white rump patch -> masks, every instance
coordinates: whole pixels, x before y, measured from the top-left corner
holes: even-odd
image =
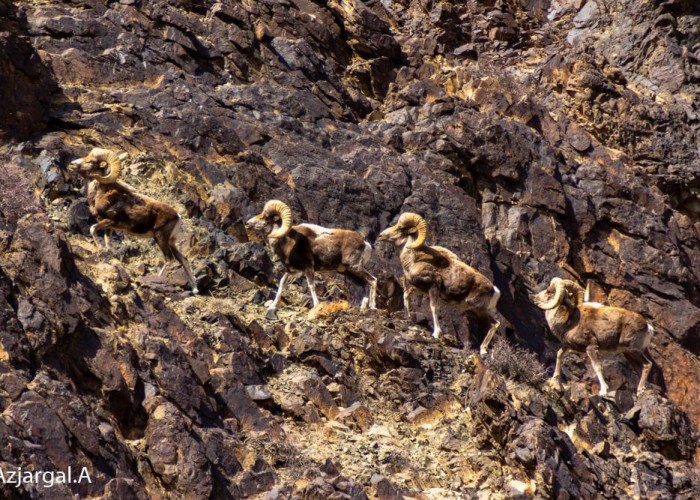
[[[593,308],[599,308],[604,307],[604,304],[597,302],[585,302],[582,304]]]
[[[304,223],[299,225],[307,228],[311,230],[318,236],[325,234],[329,234],[333,232],[333,229],[326,228],[318,225],[306,223]]]

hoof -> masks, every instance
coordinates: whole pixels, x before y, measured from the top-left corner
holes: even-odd
[[[441,331],[435,331],[434,333],[433,331],[432,337],[435,339],[439,339],[441,334]]]
[[[192,294],[194,295],[198,295],[199,293],[199,289],[196,287],[192,289]]]
[[[363,298],[360,306],[360,310],[365,310],[367,307],[369,301],[367,297]]]
[[[559,379],[555,378],[550,378],[546,383],[547,387],[556,391],[561,391],[562,389],[562,385]]]
[[[277,320],[278,318],[276,314],[276,309],[272,309],[272,308],[267,310],[265,317],[270,320]]]
[[[488,353],[488,351],[489,350],[481,348],[483,349],[480,349],[480,355],[483,359]]]

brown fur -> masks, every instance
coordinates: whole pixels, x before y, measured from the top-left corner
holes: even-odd
[[[403,248],[400,256],[405,282],[424,293],[428,293],[430,288],[434,286],[438,288],[440,298],[447,303],[472,311],[478,314],[487,306],[493,294],[493,284],[485,276],[475,269],[462,262],[454,253],[443,247],[423,245],[416,249]]]
[[[281,226],[281,215],[274,210],[264,211],[246,222],[246,227],[250,232],[267,236],[272,251],[282,260],[287,272],[281,282],[275,299],[268,309],[268,318],[274,318],[274,313],[288,273],[303,272],[306,276],[314,304],[318,306],[318,300],[314,288],[314,272],[319,272],[337,271],[362,282],[368,287],[368,294],[363,301],[363,307],[368,304],[370,308],[375,309],[376,279],[365,268],[372,248],[358,232],[344,229],[326,228],[310,224],[293,225],[286,234],[278,238],[268,237]]]
[[[620,352],[630,349],[642,350],[647,347],[642,342],[648,327],[646,319],[638,313],[621,308],[608,306],[592,306],[583,304],[577,308],[557,307],[551,318],[547,318],[550,328],[555,335],[572,350],[583,352],[591,345],[597,345],[602,352]]]
[[[553,308],[545,310],[545,317],[552,333],[563,343],[558,353],[553,380],[558,386],[561,373],[561,364],[563,355],[570,350],[587,353],[600,383],[600,395],[606,395],[608,388],[602,373],[602,366],[598,358],[598,352],[621,352],[632,362],[642,366],[642,371],[636,392],[644,390],[646,382],[652,363],[648,355],[648,348],[654,330],[641,314],[623,308],[606,306],[597,303],[583,302],[578,299],[583,297],[583,289],[568,281],[570,288]],[[536,305],[550,307],[548,301],[554,300],[556,289],[554,278],[548,288],[534,296]],[[577,293],[571,293],[575,288]]]
[[[80,175],[89,180],[87,188],[87,200],[90,212],[98,221],[90,230],[97,244],[96,232],[117,230],[140,237],[152,236],[161,250],[167,262],[177,260],[185,270],[194,293],[198,293],[197,286],[188,261],[175,245],[175,238],[180,222],[180,216],[173,207],[138,193],[129,185],[119,181],[104,184],[94,179],[99,175],[103,175],[101,163],[92,154],[72,164],[72,168]]]
[[[490,327],[480,347],[480,354],[485,355],[491,339],[501,323],[495,318],[496,305],[500,292],[483,274],[463,262],[451,251],[442,247],[422,244],[416,248],[409,248],[416,236],[416,228],[412,219],[403,214],[397,223],[380,234],[379,239],[389,240],[402,247],[400,258],[403,271],[404,295],[405,307],[410,316],[409,298],[414,289],[429,294],[434,324],[433,337],[438,338],[441,332],[437,312],[437,299],[456,306],[482,320],[488,320]]]

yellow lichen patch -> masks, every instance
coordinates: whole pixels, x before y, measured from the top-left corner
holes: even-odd
[[[613,231],[607,235],[606,241],[612,246],[615,251],[615,252],[619,252],[620,246],[620,236],[619,232],[615,231]]]
[[[349,309],[350,305],[347,301],[341,300],[343,301],[327,302],[323,302],[316,306],[307,313],[307,320],[314,320],[335,315],[337,312]]]
[[[2,343],[0,343],[0,362],[8,362],[9,360],[9,355],[5,349]]]
[[[155,89],[160,87],[164,79],[164,74],[160,74],[162,75],[154,76],[144,81],[144,86],[151,89]]]
[[[613,160],[626,160],[627,158],[625,152],[621,151],[621,150],[608,147],[605,147],[605,150],[609,157]]]
[[[271,171],[277,176],[281,178],[291,189],[296,189],[294,181],[290,173],[283,170],[283,168],[275,163],[273,160],[268,157],[263,157],[263,161],[266,167]]]

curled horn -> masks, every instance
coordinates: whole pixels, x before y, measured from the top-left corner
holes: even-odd
[[[269,234],[269,238],[280,238],[286,235],[290,231],[293,217],[291,209],[284,203],[278,200],[269,200],[266,204],[263,210],[263,213],[273,212],[279,214],[281,221],[281,225],[277,230],[273,231]]]
[[[110,172],[104,176],[96,176],[95,179],[102,184],[107,184],[115,182],[119,178],[120,172],[120,156],[110,150],[99,148],[94,148],[90,153],[90,155],[96,158],[101,163],[105,161]]]
[[[411,223],[415,226],[416,230],[416,236],[414,241],[406,245],[406,248],[413,249],[418,247],[422,245],[426,239],[427,233],[427,225],[424,219],[420,215],[413,213],[406,213],[401,216],[406,223]]]
[[[566,291],[570,294],[575,305],[578,306],[584,302],[585,294],[584,289],[577,283],[573,281],[569,280],[563,280],[563,284]]]
[[[549,310],[554,308],[558,306],[562,300],[563,296],[565,290],[563,280],[560,278],[556,277],[551,280],[549,287],[555,286],[555,292],[554,296],[550,300],[546,302],[542,302],[538,301],[537,306],[544,310]]]

